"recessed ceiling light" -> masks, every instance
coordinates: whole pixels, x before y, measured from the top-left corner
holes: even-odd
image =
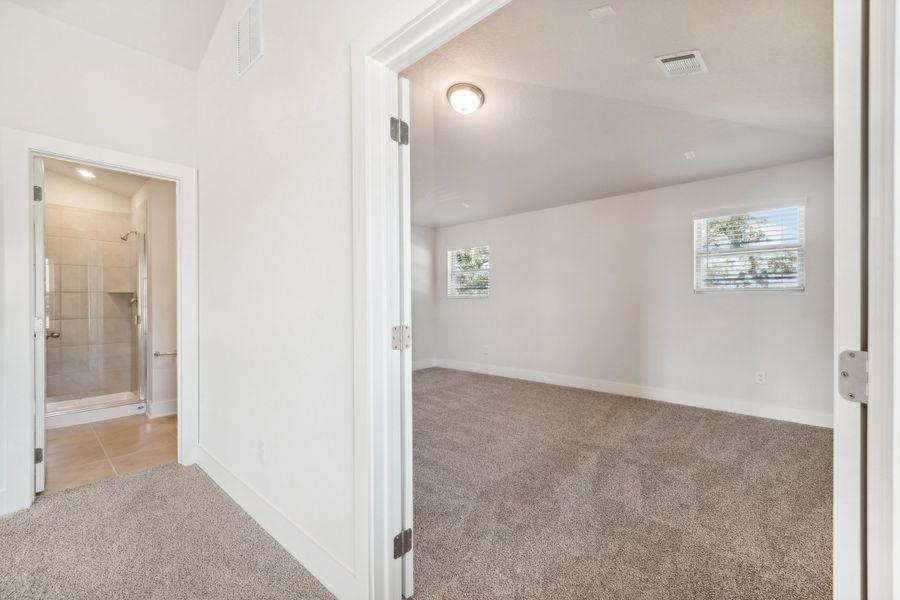
[[[92,179],[96,178],[96,175],[92,172],[88,170],[84,169],[77,169],[78,174],[85,178]]]
[[[689,151],[684,153],[684,155],[687,160],[691,160],[696,158],[696,155],[694,151]]]
[[[469,203],[463,202],[462,205],[462,207],[467,209],[470,208],[470,204]]]
[[[466,83],[457,83],[448,88],[447,93],[447,98],[452,108],[457,112],[461,114],[469,114],[475,112],[483,105],[485,97],[481,89],[472,84]]]
[[[604,5],[588,10],[589,16],[593,19],[601,19],[613,15],[615,12],[611,5]]]

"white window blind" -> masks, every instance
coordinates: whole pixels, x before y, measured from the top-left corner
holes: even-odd
[[[490,285],[490,250],[488,244],[482,244],[473,247],[451,250],[447,252],[448,297],[466,298],[479,297],[488,297]]]
[[[773,290],[803,290],[805,283],[805,207],[793,206],[698,219],[694,219],[695,253],[695,266],[694,291]]]

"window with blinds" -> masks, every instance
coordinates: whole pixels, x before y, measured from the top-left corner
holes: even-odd
[[[455,298],[471,298],[488,297],[490,285],[490,252],[489,245],[483,244],[472,247],[453,250],[448,251],[447,257],[448,289],[448,297]]]
[[[694,220],[695,258],[694,288],[696,292],[750,290],[803,290],[805,283],[804,261],[805,225],[805,207],[792,206]]]

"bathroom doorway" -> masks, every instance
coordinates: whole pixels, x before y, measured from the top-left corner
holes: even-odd
[[[35,182],[41,181],[42,199],[35,203],[35,308],[43,334],[35,336],[35,380],[38,436],[44,434],[44,460],[36,464],[35,491],[49,493],[177,460],[176,186],[174,182],[53,158],[35,157]]]

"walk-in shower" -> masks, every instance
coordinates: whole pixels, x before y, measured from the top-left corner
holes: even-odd
[[[75,418],[80,422],[105,418],[145,412],[147,396],[147,248],[145,235],[129,227],[134,218],[132,214],[47,203],[45,210],[45,303],[47,324],[46,343],[46,413],[48,427],[72,424],[74,412],[105,411],[94,416],[81,415]]]

